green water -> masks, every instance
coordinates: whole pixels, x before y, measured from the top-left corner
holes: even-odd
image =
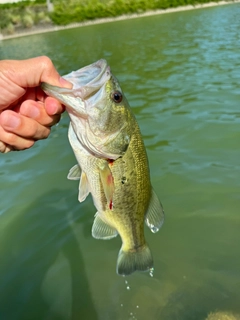
[[[153,234],[146,228],[146,237],[154,256],[155,264],[154,276],[138,273],[126,278],[116,275],[115,269],[117,256],[121,243],[119,237],[110,241],[95,240],[91,236],[91,227],[95,210],[90,196],[82,205],[77,201],[78,182],[66,180],[68,170],[76,163],[67,139],[68,117],[65,113],[60,123],[53,128],[49,139],[38,142],[35,147],[27,151],[5,154],[0,157],[1,200],[0,215],[0,320],[7,320],[146,320],[203,320],[210,311],[225,310],[240,314],[240,193],[240,26],[240,4],[155,16],[61,31],[0,42],[0,58],[21,59],[43,54],[51,56],[61,75],[103,58],[107,59],[114,74],[118,77],[140,125],[148,154],[153,185],[163,204],[166,212],[166,221],[159,233]]]

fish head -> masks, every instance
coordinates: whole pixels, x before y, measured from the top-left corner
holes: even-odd
[[[71,120],[72,127],[77,138],[91,153],[99,157],[103,157],[112,159],[116,159],[125,153],[130,142],[133,122],[133,116],[129,107],[127,100],[124,95],[118,81],[111,72],[110,68],[107,64],[106,60],[102,59],[92,64],[73,72],[63,77],[74,85],[72,89],[59,88],[45,83],[42,84],[42,89],[50,96],[54,97],[64,104]]]

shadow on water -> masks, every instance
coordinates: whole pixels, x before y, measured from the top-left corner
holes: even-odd
[[[93,303],[83,259],[77,236],[74,232],[74,228],[79,222],[80,212],[75,212],[70,202],[74,203],[73,198],[61,190],[54,190],[49,194],[44,194],[26,210],[18,214],[9,224],[6,232],[3,231],[0,249],[1,254],[0,273],[5,275],[0,284],[0,319],[16,320],[56,320],[97,319],[97,315]]]
[[[186,320],[205,320],[209,314],[213,312],[220,311],[224,314],[230,310],[235,310],[238,315],[240,310],[236,310],[236,306],[230,301],[234,299],[234,295],[229,291],[227,295],[227,293],[217,289],[208,284],[202,283],[201,285],[197,286],[188,283],[188,284],[180,286],[173,294],[169,296],[167,303],[164,308],[160,308],[157,313],[156,319],[173,320],[183,319]],[[228,319],[230,318],[224,317],[220,319]]]

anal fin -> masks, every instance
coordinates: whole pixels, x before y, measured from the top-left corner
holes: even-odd
[[[98,212],[97,212],[95,216],[95,219],[92,228],[92,236],[97,239],[109,240],[117,236],[118,234],[117,230],[106,223],[100,218]]]

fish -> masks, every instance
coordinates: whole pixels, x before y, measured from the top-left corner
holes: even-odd
[[[97,239],[109,240],[120,234],[122,245],[118,255],[116,271],[119,275],[127,276],[136,271],[153,271],[153,257],[144,235],[144,221],[154,234],[160,229],[164,221],[164,211],[161,203],[151,185],[148,158],[138,123],[120,86],[119,82],[111,71],[110,67],[105,59],[101,59],[93,63],[63,76],[67,80],[73,84],[73,88],[69,89],[53,86],[47,83],[42,83],[41,87],[46,94],[57,99],[66,107],[70,120],[68,135],[69,141],[78,163],[69,170],[68,179],[73,180],[80,180],[79,185],[78,201],[83,202],[90,193],[97,210],[92,227],[92,236]]]

